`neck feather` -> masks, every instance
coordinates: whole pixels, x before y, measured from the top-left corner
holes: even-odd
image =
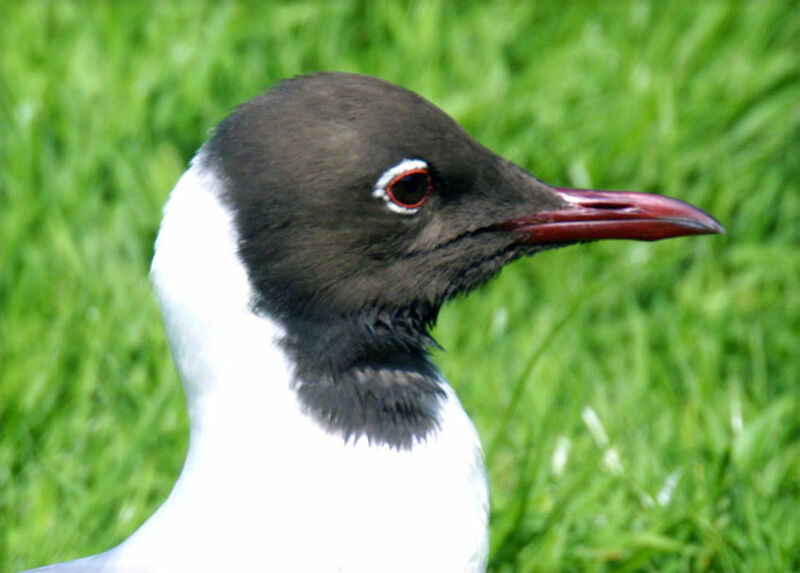
[[[184,385],[190,409],[207,394],[225,392],[238,393],[257,376],[266,384],[271,377],[280,376],[286,382],[291,368],[275,343],[284,334],[280,325],[273,321],[262,319],[251,311],[252,294],[245,269],[238,260],[236,235],[231,216],[219,200],[220,181],[203,166],[202,155],[198,155],[175,187],[165,208],[163,220],[156,243],[151,275],[159,301],[173,357]]]
[[[270,419],[281,420],[290,412],[315,419],[320,429],[353,441],[363,437],[375,443],[408,449],[438,427],[441,402],[445,399],[440,377],[424,349],[433,342],[425,333],[425,326],[406,317],[378,311],[312,321],[278,321],[254,294],[246,267],[239,256],[235,216],[224,200],[223,182],[207,165],[201,152],[175,187],[166,206],[152,266],[151,274],[159,299],[171,350],[186,392],[192,426],[192,440],[211,427],[223,426],[228,434],[242,412],[257,405],[260,420],[269,409],[278,409]]]

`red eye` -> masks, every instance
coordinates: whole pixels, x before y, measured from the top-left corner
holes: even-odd
[[[427,169],[421,168],[407,171],[397,176],[389,182],[385,189],[390,200],[398,206],[408,209],[418,208],[423,204],[432,190],[433,186],[430,174]]]

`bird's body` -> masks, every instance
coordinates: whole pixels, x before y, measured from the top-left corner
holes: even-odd
[[[710,218],[683,204],[659,202],[659,236],[619,227],[620,210],[626,222],[652,221],[607,198],[549,187],[475,143],[439,110],[412,93],[371,78],[341,74],[321,74],[285,83],[236,111],[200,152],[171,194],[156,244],[152,274],[172,352],[187,395],[191,426],[189,451],[181,476],[165,504],[126,541],[102,555],[41,569],[54,572],[153,573],[182,571],[479,572],[485,570],[488,551],[488,492],[478,436],[453,391],[428,359],[429,327],[444,300],[486,281],[506,262],[554,244],[599,237],[653,238],[720,231]],[[590,230],[570,228],[576,219]],[[624,193],[629,203],[647,201]]]
[[[378,563],[381,571],[483,571],[488,550],[487,527],[488,493],[478,436],[454,393],[442,379],[440,428],[408,449],[370,443],[366,437],[347,440],[320,430],[318,423],[303,413],[292,385],[292,365],[280,343],[284,329],[275,319],[251,312],[252,290],[237,253],[236,233],[230,211],[220,199],[218,177],[208,170],[201,153],[176,186],[166,207],[152,268],[174,359],[185,386],[192,428],[188,455],[181,476],[165,504],[133,535],[116,549],[71,565],[78,571],[171,573],[182,571],[324,571],[373,572]]]

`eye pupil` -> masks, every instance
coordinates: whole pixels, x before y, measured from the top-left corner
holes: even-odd
[[[431,185],[429,175],[427,171],[419,170],[420,171],[411,172],[404,174],[393,181],[386,187],[392,200],[396,203],[406,207],[417,207],[425,200],[430,190]]]

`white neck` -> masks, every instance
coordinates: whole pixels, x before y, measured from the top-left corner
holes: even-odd
[[[246,272],[237,255],[237,238],[231,213],[221,202],[221,183],[211,172],[203,168],[201,159],[197,158],[175,187],[165,208],[163,222],[157,239],[151,274],[158,297],[173,357],[183,383],[190,412],[192,448],[195,442],[217,431],[227,431],[228,424],[244,416],[229,416],[236,412],[275,407],[289,395],[290,367],[276,341],[283,333],[279,325],[254,314],[251,309],[253,295]]]
[[[292,366],[277,341],[283,333],[279,323],[251,312],[253,292],[237,252],[237,237],[232,215],[221,199],[221,182],[204,164],[200,154],[172,192],[156,244],[152,273],[172,353],[186,392],[191,426],[189,453],[182,473],[166,504],[127,541],[104,556],[110,571],[176,571],[262,570],[273,571],[484,571],[487,549],[487,492],[479,443],[473,427],[448,385],[441,411],[440,429],[407,452],[368,443],[366,439],[346,443],[342,438],[325,432],[312,418],[304,414],[291,387]]]

